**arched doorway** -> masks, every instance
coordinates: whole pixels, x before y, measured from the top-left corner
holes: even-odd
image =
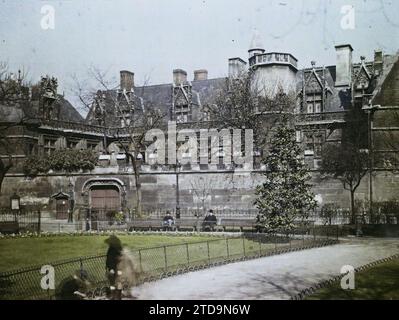
[[[95,179],[90,179],[84,183],[81,193],[87,197],[85,201],[88,206],[87,217],[92,221],[100,221],[113,220],[109,218],[113,216],[118,212],[125,210],[125,195],[126,197],[125,184],[120,179],[114,178],[93,178]]]
[[[62,192],[57,193],[51,196],[55,201],[56,217],[56,219],[63,220],[69,219],[68,218],[70,207],[70,197],[69,195]]]
[[[95,185],[90,188],[90,197],[91,201],[92,215],[96,215],[97,220],[109,220],[110,217],[117,212],[121,211],[121,199],[119,190],[116,186],[110,185]]]

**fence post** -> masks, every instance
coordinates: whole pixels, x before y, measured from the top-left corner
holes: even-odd
[[[143,272],[142,261],[142,259],[141,250],[138,251],[139,255],[139,258],[140,272]]]
[[[262,253],[261,248],[261,234],[258,234],[258,238],[259,250],[259,255],[260,257]]]
[[[187,262],[187,267],[188,267],[190,263],[189,250],[188,243],[186,243],[186,248]]]
[[[226,244],[227,254],[227,258],[230,259],[229,245],[229,241],[228,240],[230,239],[226,238]]]
[[[166,246],[162,247],[164,248],[164,259],[165,267],[165,271],[167,271],[167,253]]]
[[[242,239],[243,249],[243,253],[244,259],[246,257],[245,244],[245,238],[242,234]]]
[[[38,213],[38,229],[37,231],[39,235],[41,232],[41,211],[39,208]]]
[[[277,249],[277,236],[275,233],[274,235],[275,249],[276,251]]]
[[[303,231],[302,238],[303,241],[302,242],[304,247],[305,243],[305,231]]]
[[[83,267],[83,262],[82,258],[79,259],[80,263],[80,277],[83,278],[83,270],[84,272]]]
[[[210,263],[210,252],[209,243],[209,239],[207,242],[207,247],[208,261],[208,266]]]

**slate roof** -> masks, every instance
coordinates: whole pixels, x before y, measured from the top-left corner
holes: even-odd
[[[169,116],[173,102],[173,84],[171,83],[164,84],[143,86],[134,87],[135,101],[135,106],[147,108],[149,107],[161,110],[165,114]],[[214,101],[215,96],[224,86],[226,84],[227,78],[214,78],[216,79],[199,80],[190,82],[192,86],[192,102],[193,108],[199,108]],[[117,90],[106,92],[106,100],[105,109],[108,116],[108,124],[112,123],[114,124],[118,123],[116,119],[112,119],[112,115],[116,114],[112,103],[116,98]],[[86,121],[89,122],[92,115],[92,109],[86,117]]]
[[[172,82],[167,84],[153,85],[141,87],[135,87],[135,94],[144,99],[144,103],[148,103],[161,109],[161,110],[172,106],[172,98],[173,86]],[[212,101],[215,96],[216,92],[222,88],[225,83],[226,78],[214,78],[216,79],[199,80],[195,81],[191,81],[192,89],[193,104],[198,105],[204,105],[208,103],[212,103]]]
[[[22,106],[18,105],[0,105],[0,122],[17,122],[22,120],[26,121],[30,121],[33,119],[38,118],[39,103],[38,100],[35,100],[30,103]],[[78,111],[74,108],[70,102],[59,95],[58,97],[59,99],[56,103],[56,109],[59,107],[58,119],[62,121],[73,122],[83,122],[83,118]]]
[[[316,78],[319,83],[326,80],[326,87],[330,96],[323,110],[327,112],[343,111],[350,107],[352,98],[351,92],[346,88],[335,88],[336,76],[336,66],[332,65],[324,67],[324,72],[322,67],[315,67]],[[167,84],[152,85],[139,87],[135,87],[134,91],[137,101],[136,105],[145,106],[150,106],[159,109],[170,118],[173,101],[173,83],[165,83]],[[199,108],[208,104],[212,104],[219,90],[225,88],[227,78],[223,77],[212,79],[191,81],[192,89],[192,98],[193,114],[197,112]],[[301,91],[303,87],[303,82],[308,80],[313,68],[298,69],[297,78],[297,92]],[[354,62],[352,71],[353,75],[352,79],[355,79],[362,64]],[[364,62],[368,73],[372,76],[374,72],[374,67],[373,62]],[[115,114],[115,110],[111,110],[112,103],[107,107],[107,115]],[[384,55],[384,69],[386,69],[386,63],[389,57]],[[116,94],[115,90],[110,94]]]
[[[14,106],[0,105],[0,122],[6,122],[4,123],[15,122],[19,122],[23,117],[23,113],[21,108],[18,108]]]
[[[61,96],[59,96],[59,99],[57,103],[60,107],[59,115],[58,118],[63,121],[74,122],[82,122],[85,120],[84,119],[80,113],[76,110],[70,102]]]

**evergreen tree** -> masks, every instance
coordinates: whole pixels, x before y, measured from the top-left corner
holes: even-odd
[[[280,229],[288,230],[293,228],[295,220],[302,220],[306,219],[310,211],[314,210],[316,206],[315,196],[311,190],[311,186],[308,182],[311,178],[308,169],[303,161],[301,149],[295,140],[295,131],[288,127],[287,120],[284,119],[282,125],[278,127],[273,139],[269,155],[263,161],[267,168],[264,174],[267,180],[256,188],[256,194],[258,197],[255,203],[259,211],[258,224],[268,232],[274,232]]]

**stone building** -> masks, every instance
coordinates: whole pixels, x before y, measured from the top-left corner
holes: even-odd
[[[396,197],[399,184],[397,153],[384,145],[385,139],[381,132],[394,132],[399,126],[392,117],[399,105],[399,66],[398,55],[385,55],[380,51],[375,51],[373,61],[367,61],[362,56],[359,61],[353,58],[353,48],[349,45],[336,46],[337,61],[335,66],[318,66],[313,60],[307,68],[299,69],[297,60],[291,53],[267,52],[256,37],[252,42],[247,60],[237,57],[228,59],[228,77],[209,79],[207,69],[196,70],[191,79],[183,69],[175,69],[171,75],[172,83],[158,85],[136,86],[133,71],[120,71],[120,87],[116,90],[99,90],[86,119],[82,117],[69,102],[57,93],[57,80],[49,77],[44,77],[39,85],[27,90],[32,107],[28,110],[18,105],[1,105],[3,125],[17,122],[22,115],[27,115],[30,120],[8,128],[8,141],[12,141],[14,149],[11,153],[14,165],[7,173],[2,186],[1,201],[2,206],[9,206],[9,197],[16,192],[20,196],[23,204],[39,204],[50,219],[66,219],[68,211],[73,210],[76,218],[87,208],[95,209],[101,219],[108,210],[128,211],[134,208],[136,196],[135,178],[132,166],[121,147],[120,138],[137,118],[139,114],[150,108],[162,111],[163,116],[162,129],[168,128],[168,121],[176,121],[178,130],[185,128],[209,128],[213,122],[206,110],[229,80],[251,71],[254,75],[254,86],[261,95],[270,96],[282,91],[286,94],[294,94],[296,101],[291,113],[296,131],[296,139],[303,147],[305,159],[313,173],[314,191],[323,203],[336,202],[343,207],[349,207],[349,195],[342,187],[341,182],[331,179],[322,179],[318,171],[322,146],[327,142],[338,143],[345,125],[345,114],[351,107],[380,106],[373,109],[371,119],[374,153],[385,153],[390,160],[390,167],[375,162],[373,178],[375,200],[388,200]],[[262,167],[255,145],[254,166],[237,168],[232,165],[199,165],[189,160],[179,169],[179,204],[182,209],[212,208],[217,209],[253,209],[254,187],[262,181]],[[156,165],[156,155],[143,151],[134,155],[140,165],[140,178],[142,203],[144,210],[176,209],[176,167],[172,165]],[[38,175],[33,179],[26,178],[21,169],[26,158],[33,154],[48,155],[58,149],[89,149],[98,153],[98,165],[91,171],[70,173],[51,171]],[[369,178],[365,177],[357,193],[359,199],[368,200]],[[3,161],[7,161],[10,152],[1,151]]]

